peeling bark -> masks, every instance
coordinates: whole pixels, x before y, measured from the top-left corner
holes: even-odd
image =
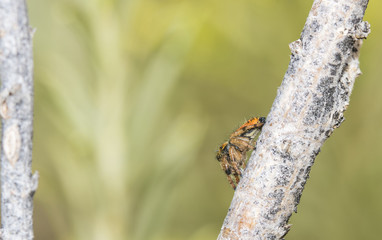
[[[343,114],[349,104],[349,100],[356,77],[360,75],[359,62],[359,50],[363,40],[370,32],[369,24],[362,21],[369,0],[315,0],[301,35],[300,39],[290,44],[292,54],[289,66],[267,119],[257,143],[257,148],[252,154],[247,168],[235,194],[227,215],[225,219],[218,239],[282,239],[289,230],[288,220],[297,207],[304,187],[315,159],[318,154],[323,143],[344,120]]]
[[[32,218],[33,210],[33,196],[38,184],[38,173],[32,175],[31,169],[32,157],[33,104],[33,78],[32,31],[29,26],[25,0],[0,0],[0,77],[1,81],[0,102],[0,114],[2,118],[2,140],[1,163],[1,239],[10,240],[22,240],[33,239],[33,222]]]

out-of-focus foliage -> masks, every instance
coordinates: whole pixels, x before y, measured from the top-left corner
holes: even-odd
[[[199,240],[216,238],[230,203],[233,193],[215,158],[215,150],[233,130],[249,116],[267,116],[289,61],[288,44],[299,37],[312,3],[305,0],[286,1],[274,0],[265,1],[249,0],[236,1],[216,0],[86,0],[28,0],[31,25],[37,28],[35,35],[35,100],[34,167],[41,176],[35,204],[35,239],[82,240],[128,239],[139,240],[165,240],[180,239]],[[286,239],[378,239],[380,220],[382,216],[382,157],[380,120],[382,116],[381,88],[382,34],[381,1],[371,1],[365,19],[372,23],[372,32],[361,51],[361,68],[364,73],[356,82],[349,109],[345,115],[347,119],[325,144],[313,168],[298,210],[291,220],[293,226]]]

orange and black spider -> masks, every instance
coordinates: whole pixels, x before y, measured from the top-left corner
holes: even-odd
[[[254,140],[257,135],[260,131],[265,122],[264,116],[259,118],[255,117],[250,119],[231,134],[229,140],[221,145],[216,156],[217,160],[219,161],[222,168],[227,175],[228,180],[234,190],[241,179],[240,178],[242,175],[242,170],[246,168],[246,156],[247,152],[253,150],[255,146]]]

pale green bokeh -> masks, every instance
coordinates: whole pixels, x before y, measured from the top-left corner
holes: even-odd
[[[270,108],[289,62],[288,44],[299,37],[312,3],[305,0],[288,1],[274,0],[267,1],[247,0],[238,1],[216,0],[193,1],[165,0],[124,1],[32,0],[27,2],[32,26],[37,28],[34,40],[35,72],[35,94],[34,169],[39,171],[41,176],[35,203],[35,239],[81,240],[130,239],[135,240],[216,239],[233,194],[214,156],[217,148],[235,127],[251,116],[266,116]],[[380,220],[382,216],[382,162],[382,132],[379,122],[382,117],[381,76],[382,49],[380,45],[382,34],[381,2],[371,0],[365,19],[372,23],[372,32],[361,50],[361,68],[364,74],[357,80],[345,121],[325,144],[314,165],[296,214],[291,218],[292,228],[286,239],[378,239]]]

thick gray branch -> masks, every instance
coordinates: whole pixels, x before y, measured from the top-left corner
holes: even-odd
[[[257,148],[252,155],[247,168],[235,194],[218,239],[281,239],[288,231],[290,227],[287,223],[292,213],[296,209],[313,163],[323,143],[341,123],[344,119],[343,115],[349,103],[349,99],[355,79],[360,74],[358,56],[362,41],[369,33],[369,23],[361,22],[369,0],[315,0],[300,38],[289,46],[292,52],[290,64],[267,119],[257,143]]]
[[[29,26],[25,0],[0,0],[0,78],[2,82],[0,96],[0,114],[2,118],[1,184],[1,239],[7,239],[18,240],[33,239],[33,224],[32,220],[33,208],[33,195],[37,187],[38,175],[32,175],[31,169],[32,153],[33,87],[33,70],[32,47],[31,30]]]

